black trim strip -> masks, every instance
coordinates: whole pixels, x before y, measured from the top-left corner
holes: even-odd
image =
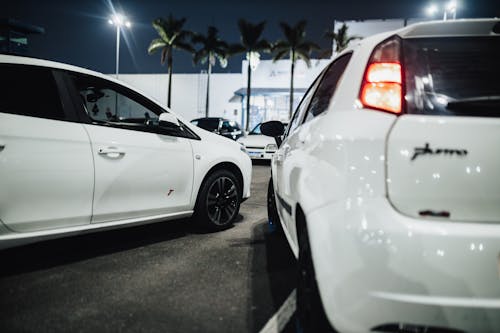
[[[292,215],[292,209],[291,205],[286,202],[280,195],[276,193],[276,197],[277,197],[280,204],[286,212],[290,215]]]

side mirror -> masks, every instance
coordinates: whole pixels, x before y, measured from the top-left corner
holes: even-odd
[[[159,117],[159,124],[160,126],[169,127],[180,127],[180,125],[177,118],[173,115],[171,113],[163,112],[165,113],[161,113]]]
[[[281,144],[282,142],[281,135],[282,137],[285,131],[285,127],[282,122],[278,121],[270,121],[268,122],[262,123],[260,128],[262,134],[275,138],[278,148]]]

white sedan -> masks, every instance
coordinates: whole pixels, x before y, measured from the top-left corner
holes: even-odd
[[[482,19],[423,23],[364,39],[337,56],[312,85],[294,114],[283,141],[272,159],[272,185],[270,189],[270,220],[279,220],[299,265],[297,298],[299,325],[306,332],[323,332],[333,328],[340,332],[500,332],[500,65],[500,19]],[[262,124],[262,133],[279,137],[285,131],[280,123],[272,122]]]
[[[134,89],[105,75],[63,64],[29,58],[0,55],[0,179],[0,248],[68,235],[192,216],[210,230],[221,230],[230,226],[238,214],[240,203],[250,195],[251,161],[239,144],[193,126]]]
[[[240,137],[237,141],[243,145],[251,159],[266,160],[270,160],[272,156],[277,149],[277,146],[274,139],[261,134],[260,128],[261,124],[260,123],[251,130],[246,136]]]

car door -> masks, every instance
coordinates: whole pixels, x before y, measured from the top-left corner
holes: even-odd
[[[294,113],[287,129],[282,143],[280,147],[273,156],[272,161],[272,170],[273,180],[275,184],[275,189],[278,212],[285,228],[288,230],[293,222],[292,215],[294,207],[292,203],[294,201],[292,192],[290,186],[290,181],[287,177],[293,176],[293,171],[294,167],[290,162],[290,149],[294,146],[297,139],[295,132],[302,122],[305,113],[310,102],[319,80],[316,80],[305,95]]]
[[[323,71],[307,93],[298,108],[288,130],[287,137],[284,141],[280,149],[283,149],[281,158],[282,162],[278,172],[279,182],[281,186],[278,192],[280,199],[282,208],[281,212],[285,222],[292,241],[296,243],[297,238],[296,231],[295,214],[294,210],[297,204],[300,203],[300,195],[298,185],[301,173],[308,167],[313,160],[312,156],[309,156],[309,146],[315,143],[310,141],[311,136],[310,133],[315,131],[311,124],[312,120],[322,114],[328,109],[337,86],[348,64],[352,54],[350,53],[337,59]]]
[[[60,73],[49,68],[16,64],[0,64],[0,151],[0,220],[10,229],[17,232],[28,232],[84,225],[90,223],[94,185],[94,170],[92,154],[89,138],[83,126],[77,122],[76,114],[60,81]]]
[[[193,209],[190,205],[193,181],[193,155],[189,136],[182,132],[182,128],[170,129],[160,126],[158,116],[163,110],[157,105],[136,92],[110,81],[86,75],[70,74],[74,86],[75,101],[79,102],[80,108],[89,121],[85,126],[90,138],[93,150],[95,169],[95,186],[92,223],[141,218],[160,217],[165,215],[180,214],[188,212]]]

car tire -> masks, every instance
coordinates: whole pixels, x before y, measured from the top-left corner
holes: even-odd
[[[297,231],[299,247],[299,254],[297,268],[297,291],[296,295],[297,311],[297,332],[309,333],[318,332],[336,332],[331,326],[327,318],[321,301],[318,287],[315,276],[315,272],[311,254],[308,232],[305,220],[301,218],[302,221],[298,221],[297,226]]]
[[[277,210],[275,194],[273,185],[273,181],[272,176],[269,180],[267,195],[267,205],[268,223],[270,231],[275,234],[282,234],[282,227]]]
[[[240,185],[236,177],[231,171],[222,169],[214,172],[207,177],[201,185],[195,208],[194,219],[200,226],[211,231],[218,231],[226,229],[232,225],[238,215],[241,201],[241,190]]]

